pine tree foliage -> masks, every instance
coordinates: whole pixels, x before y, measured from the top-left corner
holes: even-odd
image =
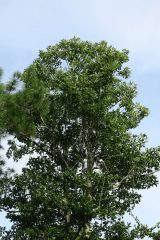
[[[0,213],[2,209],[2,199],[4,192],[5,185],[9,184],[8,183],[9,178],[14,171],[13,170],[13,169],[8,168],[5,166],[5,162],[2,156],[1,151],[3,148],[2,140],[5,136],[4,131],[5,133],[5,130],[3,126],[4,125],[0,123]],[[2,112],[4,111],[3,107],[2,94],[4,93],[5,85],[0,82],[0,115],[0,119],[2,115]],[[2,232],[5,232],[5,227],[0,226],[0,237],[2,236]],[[3,75],[3,71],[1,67],[0,69],[0,80],[1,80]]]
[[[136,128],[144,117],[148,115],[148,109],[133,101],[137,94],[135,84],[129,81],[130,70],[124,66],[128,60],[128,50],[118,51],[106,42],[93,43],[74,38],[70,40],[64,40],[53,46],[49,46],[46,51],[40,51],[39,56],[22,74],[15,75],[13,81],[8,83],[4,88],[2,96],[2,102],[5,110],[1,116],[1,121],[7,132],[13,135],[14,139],[9,141],[8,157],[13,157],[16,161],[20,160],[26,155],[30,156],[27,166],[23,168],[22,174],[14,176],[6,186],[3,201],[3,209],[7,211],[8,217],[13,223],[12,229],[8,234],[8,239],[46,239],[67,240],[96,239],[121,239],[126,240],[151,234],[149,229],[139,224],[134,229],[123,222],[123,217],[126,212],[131,213],[136,204],[140,202],[141,197],[138,190],[147,189],[158,184],[155,172],[159,171],[160,163],[160,148],[145,148],[147,138],[145,134],[137,135],[132,133],[132,129]],[[16,88],[17,81],[21,83],[21,89]]]

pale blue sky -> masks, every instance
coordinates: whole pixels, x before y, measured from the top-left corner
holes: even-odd
[[[143,121],[136,132],[146,132],[149,138],[148,146],[153,146],[160,145],[160,51],[160,1],[158,0],[103,0],[22,0],[0,0],[0,20],[1,24],[0,33],[0,64],[4,69],[5,73],[4,78],[6,81],[12,73],[17,70],[22,70],[30,64],[37,56],[40,49],[44,49],[49,45],[54,44],[63,38],[68,39],[76,36],[86,40],[96,41],[105,40],[118,49],[126,48],[130,50],[130,60],[129,65],[132,71],[131,78],[138,86],[138,95],[137,100],[150,109],[150,116]],[[153,224],[159,220],[160,212],[160,206],[159,202],[160,194],[160,188],[155,188],[143,193],[142,203],[136,209],[137,215],[141,218],[144,223]]]

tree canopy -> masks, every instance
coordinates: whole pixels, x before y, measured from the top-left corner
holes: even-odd
[[[1,124],[7,133],[12,135],[13,139],[9,141],[8,157],[13,157],[16,162],[20,160],[26,155],[30,156],[27,165],[22,169],[22,173],[9,179],[5,187],[2,201],[2,207],[13,224],[11,229],[6,236],[15,239],[54,239],[58,240],[105,239],[133,240],[137,237],[141,238],[146,235],[151,235],[151,230],[138,223],[137,227],[133,228],[123,222],[124,213],[131,213],[136,204],[140,202],[141,196],[138,190],[147,189],[159,183],[155,174],[160,168],[160,148],[145,148],[147,138],[145,134],[136,135],[132,133],[132,129],[136,128],[144,117],[148,115],[148,109],[135,102],[136,92],[136,85],[128,80],[130,71],[126,64],[128,60],[128,50],[118,51],[106,42],[92,43],[88,41],[82,41],[76,37],[70,40],[63,40],[54,46],[50,46],[44,51],[40,51],[39,56],[22,74],[15,73],[12,80],[3,86],[1,93],[1,103],[4,110],[0,117]]]

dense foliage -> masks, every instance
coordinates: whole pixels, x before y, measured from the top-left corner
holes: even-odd
[[[104,41],[97,43],[93,43],[75,38],[70,40],[63,40],[55,46],[49,46],[46,51],[40,51],[39,56],[22,74],[16,73],[11,81],[3,88],[1,100],[4,111],[1,115],[1,123],[8,133],[14,137],[9,143],[8,157],[12,157],[17,161],[21,159],[26,155],[30,156],[26,167],[24,167],[20,175],[14,175],[6,185],[2,201],[3,209],[7,211],[8,217],[13,223],[11,231],[7,233],[9,239],[54,239],[58,240],[103,239],[117,239],[122,240],[141,238],[146,235],[151,236],[151,230],[137,222],[137,226],[133,228],[123,223],[123,217],[126,212],[131,213],[136,204],[140,203],[140,195],[138,190],[150,188],[158,183],[155,173],[160,168],[160,148],[145,148],[146,138],[144,134],[138,135],[132,134],[131,130],[137,127],[140,122],[148,113],[147,109],[134,101],[136,94],[136,85],[127,80],[130,73],[129,69],[123,66],[128,60],[128,50],[118,51]]]

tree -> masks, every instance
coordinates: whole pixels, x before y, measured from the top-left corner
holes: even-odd
[[[118,51],[104,41],[97,43],[93,43],[74,38],[70,40],[63,40],[54,46],[49,46],[46,51],[40,51],[39,56],[26,70],[13,81],[9,82],[5,88],[2,98],[5,111],[1,117],[6,132],[13,135],[14,139],[9,141],[8,157],[14,156],[15,161],[21,160],[25,154],[30,156],[26,167],[22,169],[22,174],[14,176],[6,186],[3,201],[3,209],[8,212],[8,217],[13,223],[12,229],[7,235],[16,239],[67,239],[71,240],[90,239],[135,239],[140,233],[142,226],[132,229],[123,223],[123,217],[126,212],[131,213],[135,205],[139,203],[141,197],[138,190],[145,189],[157,185],[158,181],[155,172],[159,170],[160,164],[160,148],[146,148],[145,144],[147,139],[145,134],[137,135],[132,133],[132,129],[136,128],[142,119],[148,115],[148,109],[133,101],[136,95],[136,88],[135,84],[127,80],[130,73],[129,69],[123,66],[128,60],[128,50]],[[151,234],[147,228],[143,228],[143,235]],[[17,82],[21,83],[21,88],[16,87]]]
[[[6,168],[5,163],[5,162],[2,156],[0,154],[0,212],[2,209],[1,202],[2,196],[4,192],[5,185],[9,179],[9,178],[14,171],[10,168]],[[5,86],[0,81],[0,107],[1,109],[0,114],[0,118],[1,118],[3,110],[4,110],[2,105],[2,94],[4,90]],[[0,123],[0,150],[4,149],[1,143],[1,139],[5,137],[5,135],[4,134],[5,130],[2,123]],[[3,231],[4,233],[5,231],[5,227],[0,226],[0,237]],[[0,69],[0,80],[1,80],[3,73],[3,71],[1,67]]]

